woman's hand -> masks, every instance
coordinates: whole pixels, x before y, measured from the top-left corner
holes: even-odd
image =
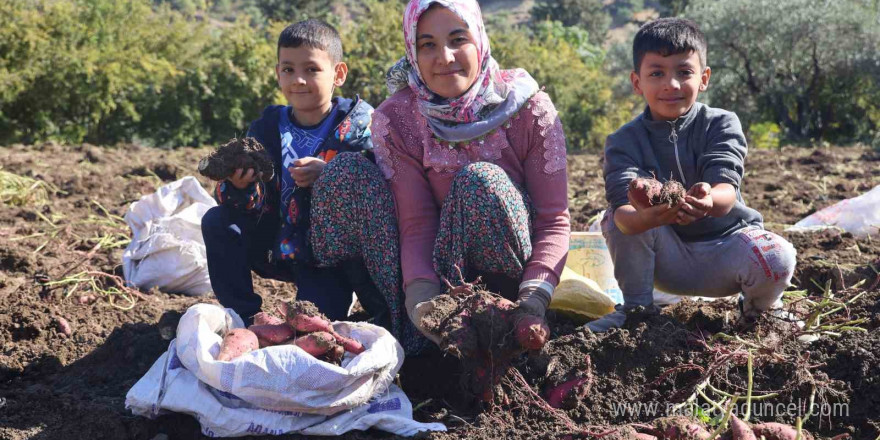
[[[441,285],[435,282],[423,279],[417,279],[412,281],[406,286],[405,293],[406,298],[405,303],[408,316],[414,325],[426,338],[439,345],[441,341],[440,335],[434,333],[426,327],[422,325],[422,318],[435,309],[435,304],[432,299],[441,294],[442,290]]]

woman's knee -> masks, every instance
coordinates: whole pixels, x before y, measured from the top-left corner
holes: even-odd
[[[453,181],[453,185],[464,185],[469,186],[476,185],[487,189],[497,184],[500,178],[509,180],[503,169],[497,165],[487,162],[475,162],[467,165],[460,170],[456,175]]]

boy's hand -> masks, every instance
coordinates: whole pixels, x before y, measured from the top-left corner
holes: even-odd
[[[677,205],[670,206],[664,203],[653,206],[647,206],[640,203],[628,194],[628,198],[630,203],[636,210],[643,223],[649,227],[645,230],[661,226],[672,224],[677,222],[678,216],[683,206],[683,202]]]
[[[712,190],[711,186],[707,183],[703,182],[698,182],[691,187],[688,191],[685,198],[685,202],[677,218],[676,223],[680,225],[687,225],[695,221],[708,216],[714,205],[713,198],[711,194]]]
[[[302,188],[311,187],[320,175],[326,163],[326,162],[320,159],[312,157],[306,157],[294,161],[293,166],[288,168],[297,186]]]
[[[235,173],[226,179],[237,189],[242,190],[246,188],[255,181],[261,177],[262,173],[255,173],[255,170],[252,168],[248,168],[246,172],[241,168],[236,169]]]

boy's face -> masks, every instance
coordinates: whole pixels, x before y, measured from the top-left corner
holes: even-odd
[[[670,55],[665,57],[657,53],[647,52],[642,60],[639,72],[632,71],[631,80],[635,93],[644,96],[650,109],[651,115],[654,120],[673,120],[685,114],[696,101],[698,93],[706,90],[711,73],[709,66],[702,70],[699,55],[694,50],[690,52]]]
[[[275,71],[279,86],[287,101],[294,109],[294,113],[303,113],[324,112],[329,110],[334,87],[343,86],[347,75],[348,69],[345,62],[333,63],[329,54],[325,50],[303,46],[294,48],[290,47],[279,47],[278,60]]]

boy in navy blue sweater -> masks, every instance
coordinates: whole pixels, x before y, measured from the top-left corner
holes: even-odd
[[[308,20],[288,26],[278,39],[276,74],[279,86],[289,105],[266,107],[261,117],[250,125],[247,136],[256,138],[264,147],[274,163],[274,177],[264,183],[253,169],[239,169],[226,180],[219,183],[214,194],[220,206],[208,210],[202,221],[210,278],[214,292],[222,305],[233,309],[249,324],[261,308],[262,298],[254,292],[251,270],[263,277],[295,282],[297,288],[297,299],[311,301],[332,320],[344,320],[351,304],[353,290],[376,324],[390,327],[388,305],[371,278],[362,258],[351,258],[330,267],[320,267],[312,251],[312,189],[328,164],[338,153],[353,152],[368,153],[372,148],[369,127],[373,108],[361,99],[333,98],[334,89],[344,83],[348,69],[342,58],[342,45],[337,30],[320,20]]]

